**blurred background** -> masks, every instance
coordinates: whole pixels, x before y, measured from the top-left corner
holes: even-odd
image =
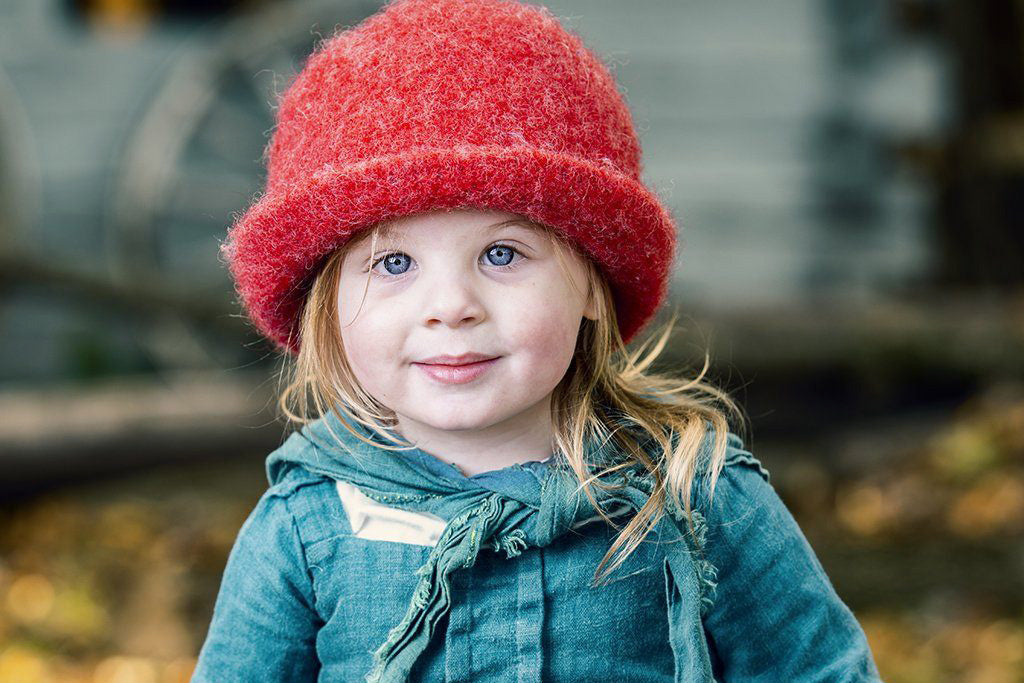
[[[554,0],[544,3],[611,66],[629,103],[645,150],[645,179],[680,220],[680,252],[670,305],[684,316],[661,366],[695,374],[709,350],[713,378],[744,406],[753,427],[747,446],[765,464],[836,586],[864,627],[888,683],[1020,683],[1024,678],[1024,3],[1019,0]],[[261,155],[273,125],[274,102],[318,40],[375,12],[379,1],[0,0],[0,681],[186,682],[206,632],[223,566],[237,530],[266,486],[262,461],[285,435],[273,408],[280,357],[244,323],[217,248],[231,222],[262,187]]]

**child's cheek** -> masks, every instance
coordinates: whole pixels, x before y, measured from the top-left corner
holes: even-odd
[[[517,344],[532,358],[534,363],[545,366],[549,371],[557,374],[567,368],[573,353],[578,332],[579,320],[573,321],[573,315],[560,307],[548,308],[538,306],[533,310],[522,315],[516,330]]]
[[[394,370],[396,355],[392,347],[396,342],[395,335],[389,335],[387,329],[379,326],[365,308],[351,325],[343,328],[341,334],[347,360],[356,379],[364,389],[380,400],[384,400],[388,393],[387,386],[390,377]]]

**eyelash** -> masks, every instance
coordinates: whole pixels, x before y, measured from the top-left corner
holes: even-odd
[[[497,247],[508,249],[516,255],[522,257],[518,260],[513,260],[511,264],[500,266],[493,266],[491,267],[502,269],[508,272],[516,270],[523,260],[527,258],[522,252],[511,245],[506,243],[497,242],[488,246],[483,253],[484,254]],[[376,266],[384,260],[392,255],[405,253],[398,251],[392,251],[383,254],[373,261],[368,270],[372,276],[385,280],[398,278],[406,274],[396,275],[382,275],[376,271]]]

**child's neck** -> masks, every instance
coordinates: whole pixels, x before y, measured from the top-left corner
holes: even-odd
[[[440,460],[454,466],[466,476],[473,476],[480,473],[504,468],[519,463],[544,460],[553,454],[553,429],[548,405],[542,402],[540,408],[523,413],[498,423],[479,429],[446,430],[402,416],[398,416],[398,424],[395,431],[420,449]]]

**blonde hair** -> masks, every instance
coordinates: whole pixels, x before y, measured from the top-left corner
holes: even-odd
[[[727,394],[703,379],[710,365],[707,351],[699,374],[693,380],[651,370],[651,365],[663,351],[677,320],[675,312],[659,334],[653,334],[632,354],[626,348],[618,329],[612,292],[599,267],[562,236],[546,226],[522,218],[505,221],[536,228],[550,240],[567,280],[575,286],[565,259],[572,253],[586,264],[588,291],[596,306],[596,319],[583,318],[571,365],[551,396],[554,442],[597,511],[613,528],[619,528],[598,504],[590,487],[615,488],[602,480],[604,475],[639,464],[651,476],[654,485],[648,503],[627,523],[595,570],[593,585],[601,584],[639,545],[665,512],[666,496],[683,512],[691,532],[696,534],[691,507],[691,491],[698,472],[698,457],[709,427],[716,433],[704,477],[711,497],[725,458],[729,415],[736,416],[741,434],[746,432],[743,412]],[[283,386],[277,404],[288,420],[304,425],[340,408],[346,411],[347,418],[378,432],[396,447],[375,443],[378,447],[398,451],[415,448],[385,432],[396,425],[396,414],[362,389],[347,362],[340,334],[337,297],[341,267],[348,250],[366,238],[371,240],[371,253],[376,253],[378,241],[392,236],[391,224],[382,222],[369,227],[324,259],[305,301],[298,332],[301,342],[299,354],[279,373]],[[602,444],[612,441],[625,458],[592,472],[596,463],[586,462],[586,444],[596,439]],[[341,423],[359,439],[367,441],[342,419]]]

